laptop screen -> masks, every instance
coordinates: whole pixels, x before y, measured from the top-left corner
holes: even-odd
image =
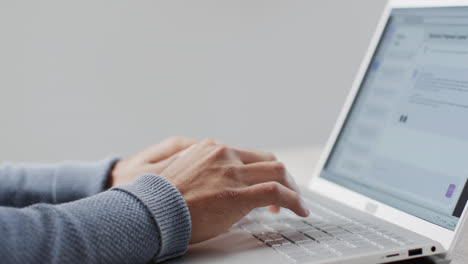
[[[448,229],[454,230],[468,198],[468,7],[447,8],[394,9],[389,20],[351,109],[320,176],[328,180],[410,214]]]

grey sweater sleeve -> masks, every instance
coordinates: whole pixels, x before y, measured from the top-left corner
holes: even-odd
[[[191,231],[190,214],[183,198],[176,188],[163,178],[153,175],[145,175],[128,185],[117,188],[80,200],[59,205],[39,204],[24,208],[0,207],[0,255],[3,263],[139,263],[157,262],[183,254],[189,242]]]
[[[106,185],[109,172],[118,159],[108,159],[96,162],[66,162],[58,164],[1,164],[0,169],[0,205],[18,207],[22,207],[37,203],[48,203],[55,204],[72,201],[91,196],[104,190]]]

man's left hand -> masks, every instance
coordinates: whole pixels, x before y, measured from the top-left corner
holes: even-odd
[[[178,158],[179,154],[189,147],[199,142],[193,139],[182,137],[171,137],[136,154],[128,158],[123,159],[116,163],[109,176],[108,187],[109,188],[130,183],[131,182],[140,176],[147,173],[154,174],[159,174],[166,168],[176,159]]]

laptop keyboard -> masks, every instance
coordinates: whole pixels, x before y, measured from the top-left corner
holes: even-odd
[[[274,216],[265,210],[261,210],[255,211],[238,223],[237,226],[250,233],[256,238],[280,253],[293,262],[318,261],[340,256],[358,254],[374,251],[396,248],[402,246],[412,244],[413,242],[405,238],[363,221],[350,217],[346,217],[318,204],[314,203],[311,207],[312,214],[308,218],[302,219],[290,216]]]

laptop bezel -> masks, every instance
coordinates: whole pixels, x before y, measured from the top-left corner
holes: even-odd
[[[395,8],[419,8],[468,6],[468,1],[462,0],[390,0],[385,7],[382,15],[351,89],[333,129],[325,148],[317,165],[313,176],[308,186],[309,189],[320,193],[325,196],[343,203],[356,209],[370,213],[377,217],[415,232],[438,242],[447,250],[451,248],[455,235],[462,225],[462,221],[463,217],[461,217],[454,231],[444,228],[399,210],[327,180],[319,177],[343,126],[366,73],[370,63],[374,55],[392,10]],[[466,205],[464,209],[464,215],[466,212]],[[373,207],[373,211],[368,209]]]

